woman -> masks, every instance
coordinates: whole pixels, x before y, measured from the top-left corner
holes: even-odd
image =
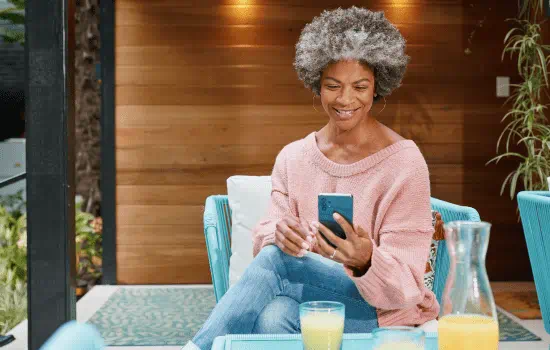
[[[329,122],[322,129],[284,147],[276,159],[272,175],[272,192],[269,214],[254,230],[254,252],[255,258],[239,282],[222,298],[203,327],[185,349],[210,349],[215,336],[242,333],[300,333],[298,304],[313,300],[330,300],[346,304],[345,332],[370,332],[374,327],[394,325],[416,326],[437,318],[439,305],[433,293],[424,286],[423,276],[433,232],[430,203],[430,189],[428,168],[422,154],[413,141],[405,139],[376,120],[372,109],[373,103],[388,95],[400,85],[409,57],[404,54],[405,42],[399,32],[382,14],[360,8],[353,7],[324,12],[304,28],[296,48],[295,67],[301,80],[320,100]],[[354,196],[354,226],[349,225],[340,215],[335,217],[346,232],[347,240],[342,240],[317,221],[317,194],[326,192],[350,193]],[[339,248],[334,249],[321,238],[320,232]]]

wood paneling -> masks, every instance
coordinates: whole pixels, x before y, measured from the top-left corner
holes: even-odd
[[[273,5],[296,8],[305,7],[314,7],[319,9],[319,13],[322,9],[329,8],[356,6],[363,6],[369,8],[377,4],[391,6],[395,4],[396,0],[341,0],[337,2],[312,0],[294,1],[296,0],[256,0],[253,5]],[[241,0],[189,0],[184,2],[173,0],[155,0],[147,3],[147,8],[154,7],[167,7],[171,8],[178,7],[213,7],[227,5],[238,5],[244,7],[248,6],[248,2]],[[406,4],[413,5],[449,6],[458,5],[464,3],[460,0],[407,0]],[[117,3],[117,9],[125,9],[143,6],[143,3],[135,0],[119,0]],[[470,5],[467,2],[464,7]]]
[[[172,6],[155,6],[148,2],[130,6],[117,13],[116,22],[118,26],[141,25],[145,23],[157,23],[161,19],[164,25],[182,25],[180,24],[202,26],[239,25],[257,25],[261,15],[261,23],[267,25],[274,25],[286,27],[290,24],[304,25],[314,17],[319,15],[319,6],[302,6],[298,7],[282,6],[273,2],[244,6],[242,4],[224,5],[217,3],[215,7],[205,5],[190,6],[186,3],[181,2]],[[410,24],[420,24],[427,23],[443,25],[453,24],[458,25],[464,24],[464,19],[456,14],[462,11],[462,3],[448,4],[444,11],[438,6],[429,7],[424,4],[383,4],[377,1],[368,7],[374,11],[384,11],[387,18],[393,23]],[[475,20],[471,19],[466,24],[476,24]]]
[[[204,248],[205,244],[204,236],[202,233],[203,226],[201,222],[199,225],[189,224],[174,225],[170,224],[162,225],[147,225],[139,224],[121,225],[117,231],[117,244],[122,245],[157,245],[162,246],[169,245],[182,246],[184,249],[188,247],[197,248]]]
[[[281,45],[293,47],[298,39],[303,24],[290,23],[283,26],[269,26],[261,24],[249,25],[214,25],[208,26],[170,25],[149,23],[135,26],[117,26],[115,39],[119,46],[161,46],[202,47],[236,45],[257,45],[276,46]],[[434,45],[446,45],[457,46],[462,44],[462,25],[444,24],[408,24],[396,25],[410,44],[420,44],[428,41]],[[202,35],[197,35],[198,31]]]
[[[205,245],[193,247],[182,245],[120,245],[117,251],[117,259],[125,264],[117,264],[117,274],[120,283],[125,284],[141,284],[145,283],[158,284],[174,284],[182,281],[186,283],[204,283],[205,277],[210,274],[208,264],[206,249]],[[167,281],[167,277],[174,280],[172,282]]]
[[[171,225],[178,226],[183,224],[190,225],[196,225],[202,223],[202,216],[204,209],[204,205],[159,205],[138,204],[134,205],[117,205],[117,223],[120,225]],[[195,233],[187,233],[190,234],[197,234]]]
[[[196,67],[205,66],[216,66],[220,65],[231,66],[261,65],[268,68],[275,67],[283,67],[289,71],[296,53],[287,46],[250,46],[235,44],[230,46],[200,47],[162,46],[121,46],[117,47],[115,60],[118,67],[139,66],[163,68],[167,66],[174,67],[192,66]],[[409,44],[406,49],[414,64],[430,64],[434,63],[447,64],[456,64],[461,62],[463,53],[460,47],[444,47],[428,46],[420,44],[416,45]]]
[[[311,124],[295,125],[275,125],[264,126],[260,125],[240,126],[233,123],[219,124],[206,127],[202,126],[163,126],[117,129],[118,145],[122,148],[134,146],[154,146],[179,145],[184,138],[187,145],[225,145],[229,144],[240,145],[278,145],[290,143],[298,138],[308,134],[313,130],[319,130],[325,123],[320,122]],[[455,124],[411,124],[404,126],[389,124],[395,131],[413,139],[418,143],[489,143],[494,146],[494,140],[498,138],[500,130],[494,128],[488,129],[483,128],[475,129],[464,135],[463,124],[453,123]],[[214,131],[217,138],[213,141],[210,137]]]
[[[145,127],[149,126],[151,117],[154,113],[155,126],[200,126],[207,127],[219,124],[260,125],[266,126],[291,124],[298,126],[302,124],[313,124],[326,122],[327,116],[317,107],[320,112],[315,111],[311,105],[289,105],[227,105],[219,106],[197,105],[171,105],[167,106],[137,105],[126,105],[117,107],[116,120],[117,127],[124,128]],[[474,125],[480,128],[488,128],[499,129],[495,124],[495,119],[501,120],[507,110],[499,105],[485,104],[464,104],[452,103],[438,104],[432,103],[424,105],[400,103],[396,104],[388,103],[382,112],[378,114],[384,105],[380,103],[374,107],[376,116],[382,122],[393,125],[400,124],[453,124],[453,123]]]
[[[189,87],[156,85],[148,86],[132,85],[116,86],[117,105],[137,105],[141,104],[154,105],[210,105],[214,104],[221,105],[240,105],[249,103],[264,104],[290,105],[311,103],[312,94],[299,84],[288,86],[243,85],[236,84],[231,86],[229,81],[216,86],[206,87]],[[497,105],[503,102],[495,96],[496,83],[479,81],[475,85],[469,86],[465,84],[454,84],[442,85],[435,89],[431,84],[403,84],[403,89],[396,90],[391,96],[387,97],[387,101],[409,104],[424,104],[430,101],[437,104],[443,104],[449,101],[461,101],[466,99],[464,88],[468,88],[467,103],[472,104],[482,104],[493,103]]]
[[[223,181],[219,186],[211,185],[119,185],[117,190],[117,205],[131,205],[137,203],[146,203],[152,205],[203,205],[207,197],[213,193],[221,193],[225,192],[226,187]]]
[[[262,65],[225,65],[221,64],[209,66],[169,66],[162,68],[151,66],[125,66],[118,69],[116,75],[116,80],[120,86],[167,86],[171,88],[181,88],[197,86],[212,88],[227,85],[233,86],[237,81],[239,86],[259,86],[268,81],[270,86],[279,86],[286,87],[291,89],[302,84],[298,79],[295,71],[289,66],[280,66],[266,67]],[[409,82],[420,82],[424,85],[439,83],[451,85],[462,85],[469,80],[475,80],[482,83],[492,82],[494,73],[489,71],[482,72],[472,71],[465,71],[458,77],[454,71],[456,64],[450,63],[436,65],[430,64],[409,64],[404,80],[405,84]]]
[[[233,165],[225,166],[213,165],[213,166],[177,169],[171,169],[170,171],[149,169],[126,170],[120,169],[117,173],[117,185],[178,185],[182,184],[195,185],[210,185],[208,186],[223,184],[230,175],[237,174],[262,175],[269,174],[272,169],[272,164],[260,164],[256,165],[237,166]]]
[[[147,265],[128,267],[126,265],[117,265],[117,274],[121,276],[117,279],[119,284],[139,285],[146,284],[200,284],[211,283],[211,280],[205,282],[205,276],[209,276],[210,272],[208,268],[208,262],[206,258],[199,260],[187,261],[187,257],[191,255],[190,252],[182,252],[179,259],[167,260],[165,264],[161,266],[155,265],[153,266]],[[121,254],[120,259],[123,257],[126,258],[126,254]],[[206,246],[203,253],[206,254]],[[197,251],[197,255],[202,252]],[[161,245],[160,249],[164,248]],[[148,252],[141,252],[144,254]]]
[[[502,129],[500,122],[507,110],[503,98],[495,98],[496,76],[505,75],[517,80],[514,60],[501,61],[502,42],[510,23],[503,20],[514,15],[515,4],[484,0],[473,5],[462,0],[354,1],[328,1],[259,0],[245,6],[241,0],[157,0],[153,1],[121,0],[116,2],[116,75],[118,274],[120,283],[210,283],[202,225],[203,204],[208,195],[226,193],[226,178],[235,174],[266,175],[270,173],[276,155],[284,145],[321,128],[327,116],[312,109],[312,95],[297,78],[293,68],[294,46],[303,26],[324,9],[355,5],[383,11],[407,39],[407,54],[412,58],[402,86],[389,97],[382,113],[383,101],[373,107],[377,118],[404,136],[417,142],[429,164],[433,197],[477,208],[483,219],[494,223],[487,263],[491,279],[532,279],[522,231],[517,221],[515,201],[500,195],[500,185],[514,164],[506,161],[498,165],[485,165],[496,153],[495,144]],[[476,26],[484,18],[483,27]],[[473,39],[468,40],[475,28]]]

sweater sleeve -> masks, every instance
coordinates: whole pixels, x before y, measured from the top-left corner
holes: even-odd
[[[271,198],[267,215],[256,226],[253,231],[253,256],[255,257],[260,251],[264,247],[268,245],[274,244],[276,227],[277,222],[286,215],[292,215],[297,216],[290,207],[288,189],[288,180],[286,168],[286,160],[285,149],[278,154],[275,162],[271,177],[272,187]]]
[[[424,284],[424,273],[434,230],[431,221],[430,190],[428,169],[424,162],[418,162],[398,184],[396,188],[392,188],[394,194],[385,213],[380,228],[378,245],[373,240],[373,251],[371,259],[371,265],[366,274],[360,277],[354,277],[351,270],[345,269],[348,274],[356,284],[361,294],[368,303],[377,308],[388,310],[401,309],[417,305],[424,307],[431,307],[435,299],[433,293],[429,293]]]

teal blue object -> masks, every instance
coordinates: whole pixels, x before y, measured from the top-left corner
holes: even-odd
[[[231,209],[226,195],[213,195],[206,198],[204,217],[204,229],[210,267],[216,300],[219,301],[229,288],[229,264],[231,253],[230,239],[231,237]],[[432,197],[431,202],[432,209],[438,211],[441,215],[444,222],[448,222],[460,220],[465,221],[474,221],[479,222],[480,218],[478,213],[475,209],[446,202]],[[433,290],[440,304],[445,285],[450,264],[447,247],[444,241],[440,241],[437,252],[436,267]]]
[[[550,191],[523,191],[517,194],[518,204],[529,256],[540,306],[542,316],[546,332],[550,334]]]
[[[220,337],[216,338],[212,346],[212,350],[277,350],[283,349],[288,350],[303,350],[303,347],[300,335],[278,335],[228,335],[224,337]],[[374,342],[370,333],[362,334],[344,334],[342,350],[361,350],[372,349]],[[437,333],[426,333],[425,346],[425,350],[438,350]]]
[[[39,350],[100,350],[105,348],[104,342],[99,332],[94,326],[84,323],[79,323],[75,321],[70,321],[61,326],[46,342]]]

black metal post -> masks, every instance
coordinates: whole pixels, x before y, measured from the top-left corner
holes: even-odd
[[[102,195],[101,204],[101,214],[103,221],[103,266],[103,284],[117,284],[116,265],[116,174],[115,141],[115,11],[114,0],[100,0],[100,21],[101,51],[100,55],[101,63],[102,102],[101,119],[101,191]]]
[[[75,182],[74,137],[75,133],[74,112],[74,50],[75,46],[74,19],[75,13],[74,0],[26,0],[26,39],[25,48],[26,72],[26,129],[28,241],[28,338],[30,350],[38,349],[60,325],[76,318],[75,270]]]

